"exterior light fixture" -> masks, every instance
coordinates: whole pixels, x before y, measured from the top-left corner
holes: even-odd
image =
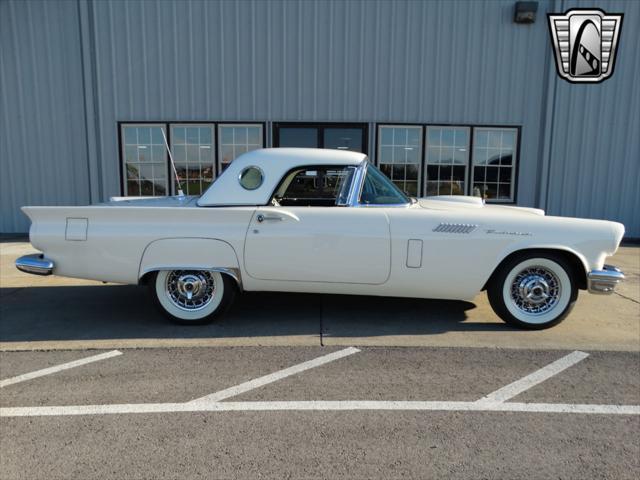
[[[529,24],[534,23],[536,19],[536,15],[538,8],[538,1],[519,1],[515,3],[514,20],[515,23],[524,24]]]

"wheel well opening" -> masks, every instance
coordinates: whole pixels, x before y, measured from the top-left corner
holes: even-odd
[[[145,273],[138,281],[138,285],[143,286],[149,285],[150,282],[154,274],[161,270],[153,270]],[[242,291],[242,286],[240,280],[233,275],[223,271],[218,271],[222,275],[232,280],[234,285],[236,286],[238,290]]]
[[[538,253],[552,253],[560,256],[567,261],[572,271],[570,272],[575,280],[578,289],[584,290],[587,289],[587,277],[585,268],[580,258],[573,253],[568,251],[556,249],[524,249],[513,252],[503,259],[496,267],[481,290],[485,291],[497,273],[504,264],[515,257],[524,256],[528,256],[529,257]]]

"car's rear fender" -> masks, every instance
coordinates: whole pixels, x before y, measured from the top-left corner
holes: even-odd
[[[204,270],[219,271],[229,275],[237,282],[239,288],[242,288],[242,282],[238,259],[235,251],[229,243],[218,239],[190,238],[166,238],[153,241],[145,247],[140,263],[138,277],[139,282],[143,283],[145,276],[153,272],[163,270]]]

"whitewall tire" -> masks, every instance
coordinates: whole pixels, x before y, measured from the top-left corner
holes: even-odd
[[[521,328],[534,329],[548,328],[559,323],[569,314],[575,303],[578,293],[571,266],[563,256],[552,252],[544,253],[537,252],[532,254],[522,254],[507,261],[497,270],[488,287],[488,295],[490,303],[495,312],[507,323]]]
[[[181,324],[202,324],[211,322],[216,317],[225,312],[232,302],[235,295],[235,282],[227,276],[219,272],[203,270],[163,270],[154,273],[149,284],[157,304],[160,308],[171,320]]]

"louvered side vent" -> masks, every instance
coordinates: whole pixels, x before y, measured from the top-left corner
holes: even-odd
[[[442,223],[441,223],[433,230],[433,232],[444,233],[449,233],[468,234],[474,231],[478,227],[477,225],[467,224]]]

